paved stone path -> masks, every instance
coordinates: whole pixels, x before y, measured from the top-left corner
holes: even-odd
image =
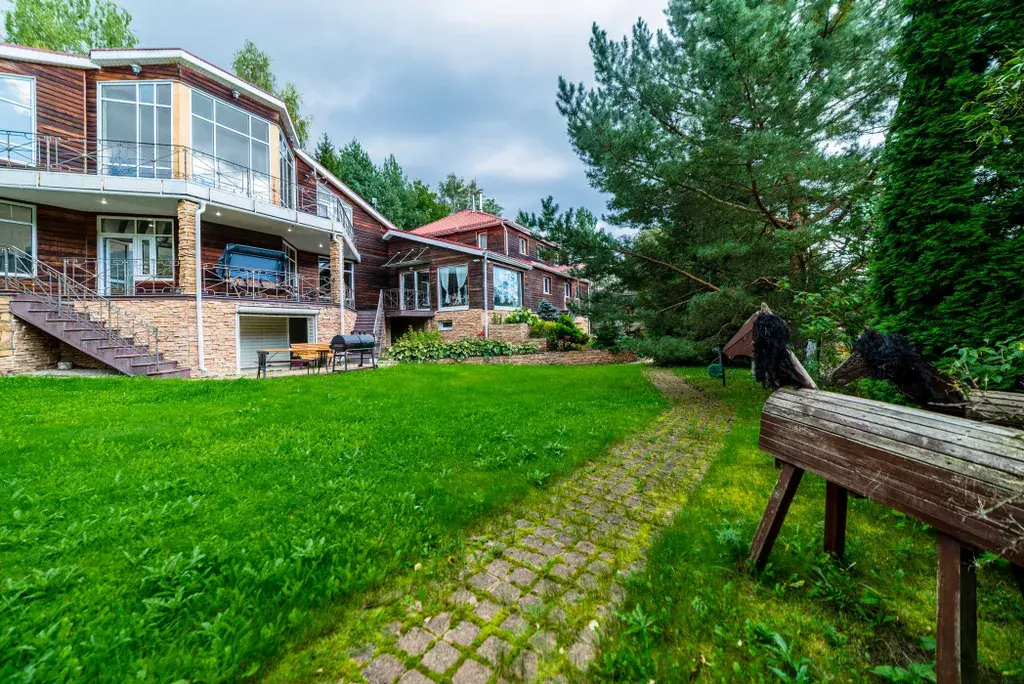
[[[690,487],[701,478],[708,465],[703,439],[709,430],[721,430],[721,423],[708,424],[701,394],[670,371],[652,368],[649,378],[673,403],[649,430],[618,446],[598,462],[581,468],[550,488],[542,504],[523,505],[517,514],[496,521],[474,538],[458,583],[447,588],[447,610],[423,617],[422,626],[392,624],[386,637],[354,654],[365,680],[373,684],[413,684],[436,681],[472,684],[522,680],[567,681],[582,678],[595,653],[602,625],[624,594],[622,579],[641,568],[649,540],[683,502]]]

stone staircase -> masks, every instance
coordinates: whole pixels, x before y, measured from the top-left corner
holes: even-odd
[[[176,361],[166,360],[163,354],[151,352],[148,346],[136,343],[133,338],[124,336],[117,330],[112,328],[88,315],[49,302],[41,301],[28,294],[16,294],[11,297],[10,310],[15,316],[108,366],[126,375],[165,378],[190,378],[190,369],[180,367]]]

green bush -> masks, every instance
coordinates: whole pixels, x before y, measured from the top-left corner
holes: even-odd
[[[559,311],[546,299],[540,303],[538,314],[541,321],[550,322],[555,322],[559,315]]]
[[[668,336],[665,336],[655,340],[641,340],[637,346],[637,351],[640,356],[652,358],[657,365],[664,366],[681,366],[704,365],[711,359],[712,353],[710,349],[692,340]]]
[[[952,347],[946,351],[947,357],[941,362],[942,369],[954,377],[960,386],[968,391],[972,389],[1013,390],[1024,389],[1024,335],[981,347]]]
[[[549,346],[561,351],[581,349],[588,345],[591,337],[575,324],[571,316],[564,314],[558,318],[547,332]]]
[[[620,330],[619,326],[613,322],[603,322],[598,324],[593,328],[594,332],[594,342],[597,347],[603,349],[611,349],[616,348],[619,342],[624,336]]]
[[[526,323],[531,325],[541,320],[536,313],[525,307],[521,307],[512,311],[504,316],[503,323],[508,324]]]
[[[465,338],[450,342],[444,342],[439,332],[410,331],[405,334],[383,353],[384,358],[402,363],[412,363],[437,360],[447,358],[461,360],[472,357],[489,357],[536,353],[536,348],[530,344],[516,345],[504,341],[481,338]]]
[[[540,320],[530,325],[530,338],[548,338],[549,333],[556,323],[551,321]]]

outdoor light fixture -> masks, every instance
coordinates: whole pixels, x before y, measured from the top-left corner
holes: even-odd
[[[216,211],[215,215],[217,216],[221,216],[221,212],[219,211],[220,210]]]
[[[140,75],[142,71],[142,67],[140,65],[136,64],[131,64],[130,67],[132,71],[135,76],[139,76]]]
[[[233,99],[238,99],[240,95],[238,90],[233,89],[231,92]]]
[[[104,205],[105,205],[108,203],[106,198],[101,198],[100,203]]]

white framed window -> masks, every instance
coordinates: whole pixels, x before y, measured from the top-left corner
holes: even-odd
[[[487,240],[487,232],[476,233],[477,248],[482,250],[486,250],[488,245]]]
[[[327,256],[318,256],[318,298],[324,300],[329,299],[332,293],[331,259]]]
[[[508,309],[517,308],[522,305],[522,276],[520,272],[495,266],[493,270],[493,304],[496,309]]]
[[[345,291],[345,300],[354,306],[355,287],[354,266],[354,262],[349,261],[344,263],[343,267]]]
[[[286,283],[294,288],[298,283],[298,260],[296,248],[284,239],[282,239],[282,250],[285,255]]]
[[[317,215],[335,221],[346,221],[351,222],[351,207],[331,191],[327,185],[318,181],[317,184]]]
[[[519,249],[520,253],[525,255],[529,254],[529,243],[527,239],[523,237],[519,237]]]
[[[103,174],[144,178],[171,178],[173,169],[172,122],[172,86],[170,82],[159,81],[147,82],[115,82],[99,83],[98,92],[100,150]]]
[[[463,309],[468,308],[468,265],[456,265],[458,266],[440,267],[437,270],[438,302],[438,310]]]
[[[547,295],[551,294],[551,278],[545,275],[542,280],[543,288],[543,294]]]
[[[14,250],[0,252],[0,275],[18,275],[30,277],[35,275],[36,241],[36,211],[33,205],[4,201],[0,201],[0,249],[13,246]]]
[[[270,123],[233,105],[193,89],[192,96],[192,127],[193,167],[191,171],[194,181],[268,202],[272,201],[270,170]]]
[[[36,134],[35,79],[31,77],[9,74],[0,74],[0,145],[4,146],[0,158],[8,164],[17,165],[34,165],[37,158]]]
[[[571,282],[567,281],[564,284],[564,297],[566,300],[571,299],[572,295],[572,287]]]
[[[137,293],[137,283],[146,282],[173,281],[175,277],[174,238],[173,220],[160,218],[99,216],[98,221],[98,240],[97,285],[102,295],[129,296]]]
[[[279,132],[279,151],[280,201],[281,206],[293,209],[295,208],[296,188],[296,165],[294,155],[288,143],[288,139],[283,133]]]
[[[453,331],[454,328],[452,320],[441,320],[437,322],[437,328],[439,332],[448,332]]]

